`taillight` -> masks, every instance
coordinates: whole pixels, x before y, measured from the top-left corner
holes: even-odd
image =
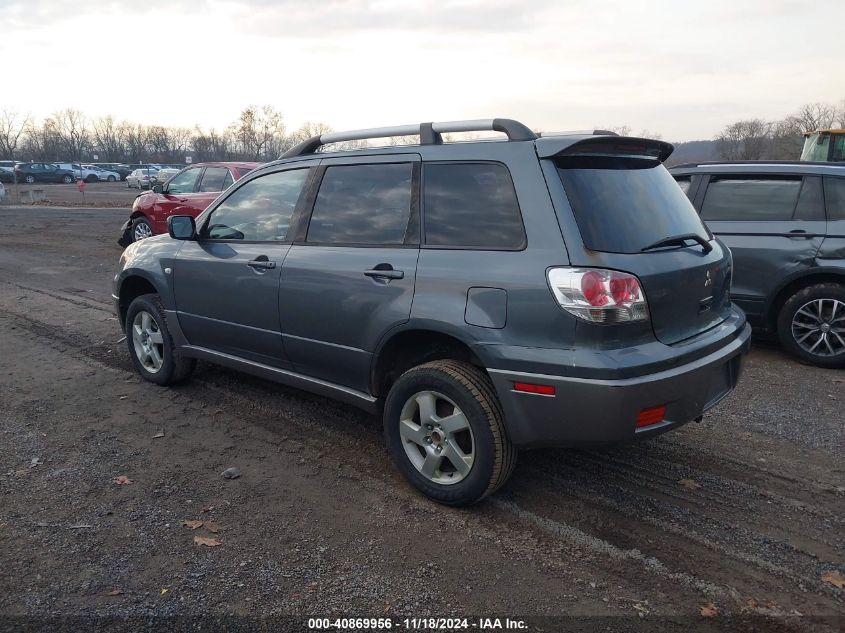
[[[598,323],[621,323],[649,320],[649,312],[644,293],[638,279],[631,274],[613,270],[558,267],[548,270],[548,280],[554,296],[563,308],[575,316],[587,321]]]

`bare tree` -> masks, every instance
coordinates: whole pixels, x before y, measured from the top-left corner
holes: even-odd
[[[103,160],[114,161],[123,160],[125,152],[126,136],[126,130],[125,126],[116,124],[112,116],[111,115],[95,120],[92,125],[93,129],[93,139],[96,150]]]
[[[14,110],[3,108],[0,112],[0,156],[10,159],[14,159],[19,142],[26,129],[29,125],[32,118],[30,114],[23,115]]]
[[[83,155],[90,146],[90,138],[86,118],[82,112],[71,107],[54,114],[52,118],[55,121],[61,143],[71,159],[82,161]]]
[[[802,129],[802,132],[811,132],[820,129],[831,128],[837,117],[836,107],[828,104],[818,103],[812,103],[801,106],[790,118],[795,119]]]
[[[129,162],[142,162],[147,156],[149,148],[148,141],[148,132],[146,127],[140,124],[134,124],[123,121],[121,127],[125,135],[128,158]]]
[[[728,126],[716,137],[716,149],[721,158],[727,160],[758,160],[762,159],[770,143],[771,124],[761,119],[741,120]]]

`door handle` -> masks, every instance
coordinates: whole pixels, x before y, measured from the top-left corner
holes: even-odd
[[[791,238],[807,239],[813,237],[813,234],[808,233],[806,230],[800,229],[796,229],[789,231],[788,236]]]
[[[392,265],[388,264],[379,264],[372,269],[366,270],[363,273],[364,275],[372,278],[389,279],[404,279],[404,271],[393,269]]]
[[[247,265],[254,269],[258,270],[262,270],[273,269],[277,266],[275,261],[269,261],[265,255],[263,259],[261,257],[251,261],[247,262]]]

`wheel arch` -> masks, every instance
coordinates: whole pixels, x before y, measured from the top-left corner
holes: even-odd
[[[377,397],[385,397],[392,383],[403,373],[414,366],[435,360],[453,359],[468,362],[486,372],[484,360],[474,351],[474,346],[452,328],[445,328],[428,324],[409,322],[400,328],[392,330],[385,336],[374,354],[371,366],[370,383],[371,393]]]
[[[158,294],[162,301],[166,300],[167,295],[159,288],[152,277],[144,271],[140,270],[130,270],[124,272],[118,284],[117,292],[120,321],[122,326],[125,322],[128,308],[132,301],[139,296],[146,294]]]
[[[804,288],[814,285],[825,283],[836,283],[845,286],[845,269],[832,267],[823,267],[810,270],[788,278],[772,293],[764,313],[766,317],[766,326],[772,330],[776,330],[779,312],[788,299],[794,294]]]

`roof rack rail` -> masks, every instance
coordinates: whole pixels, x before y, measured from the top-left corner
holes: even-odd
[[[438,122],[432,122],[340,132],[330,132],[313,136],[283,153],[280,157],[282,159],[300,156],[316,152],[322,145],[348,141],[411,135],[420,135],[420,145],[440,144],[443,142],[441,134],[456,132],[497,131],[506,134],[509,141],[524,141],[538,139],[537,135],[525,125],[512,119],[496,118],[490,119]]]

